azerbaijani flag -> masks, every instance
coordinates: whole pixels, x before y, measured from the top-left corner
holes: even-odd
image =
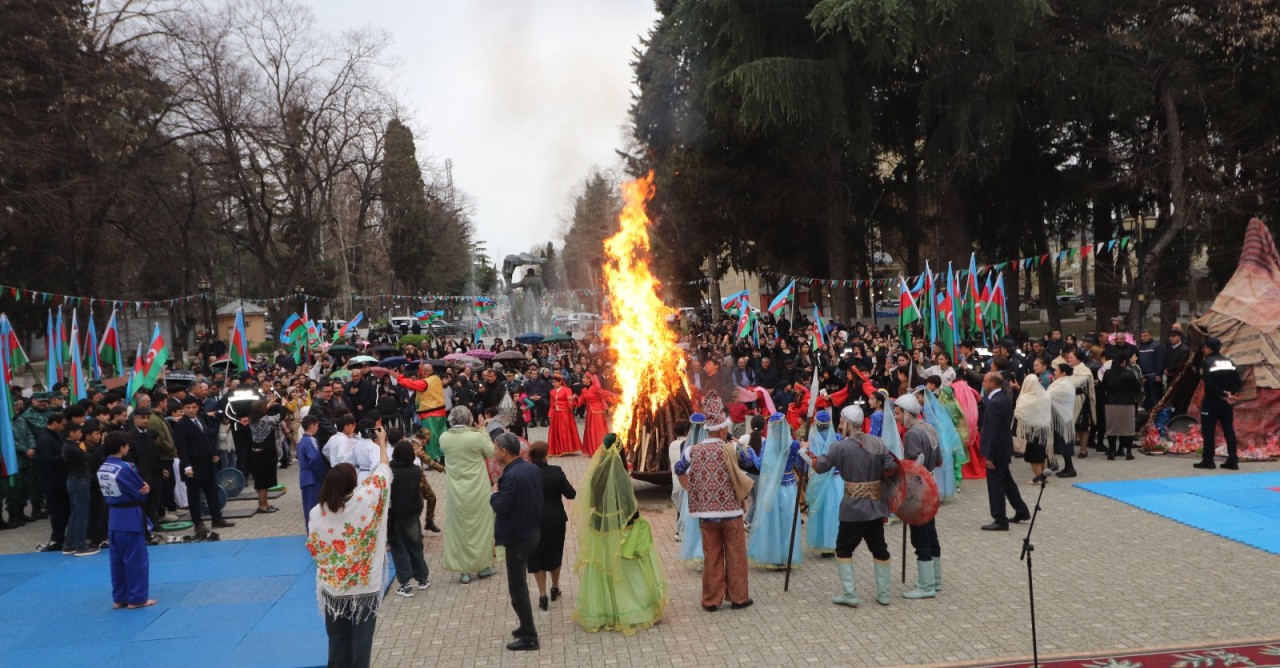
[[[908,287],[904,278],[900,276],[900,292],[899,337],[904,347],[910,348],[911,342],[910,325],[923,319],[923,317],[912,292]]]
[[[985,339],[985,325],[982,305],[977,280],[976,257],[971,253],[967,290],[967,301],[972,313],[971,331],[982,332]]]
[[[769,313],[776,318],[781,316],[784,310],[794,297],[794,290],[796,282],[794,278],[789,285],[779,293],[771,302],[768,308]]]
[[[826,334],[825,332],[826,326],[816,304],[813,307],[812,339],[814,351],[826,345]]]
[[[332,340],[337,341],[341,338],[347,336],[348,332],[356,328],[358,324],[363,320],[364,313],[360,312],[350,321],[344,325],[337,331],[335,332]]]
[[[722,299],[722,309],[736,315],[749,303],[749,290],[743,290],[739,292]]]
[[[119,334],[116,317],[116,312],[113,308],[112,313],[104,330],[98,350],[99,365],[106,364],[113,367],[117,375],[124,375],[125,371],[124,361],[119,340]]]
[[[83,351],[82,358],[88,366],[88,370],[92,375],[92,380],[99,381],[102,377],[102,371],[98,351],[98,338],[92,314],[90,310],[88,317],[88,328]]]
[[[303,324],[301,317],[295,312],[288,317],[285,322],[278,337],[279,342],[283,344],[288,344],[293,342],[293,337],[295,333]]]
[[[229,355],[231,364],[235,365],[241,372],[251,371],[248,342],[245,332],[243,316],[243,307],[237,309],[234,327],[232,334]]]
[[[745,338],[749,335],[753,319],[753,315],[752,311],[748,309],[744,309],[738,320],[735,335],[735,339],[740,339]]]
[[[135,395],[141,389],[140,384],[144,375],[144,358],[142,352],[142,344],[138,343],[132,370],[130,372],[126,387],[127,401],[131,406],[136,403]]]
[[[4,338],[5,351],[3,363],[7,365],[4,381],[12,384],[14,369],[29,364],[29,359],[22,347],[19,339],[6,315],[0,313],[0,337]]]
[[[444,314],[443,310],[429,311],[424,310],[415,313],[414,317],[420,321],[425,323],[429,323],[435,320],[443,318]]]
[[[58,376],[60,381],[64,379],[64,373],[62,365],[70,361],[70,352],[66,344],[67,338],[67,332],[64,323],[62,309],[60,305],[57,313],[56,326],[56,349],[57,353],[56,358],[59,363]]]
[[[46,337],[46,372],[45,387],[46,391],[51,391],[54,385],[58,384],[60,373],[60,366],[58,360],[58,346],[52,313],[52,309],[48,310]]]
[[[154,387],[162,372],[168,359],[169,353],[162,335],[160,326],[157,322],[153,330],[153,335],[144,359],[143,368],[143,377],[139,383],[138,388],[149,388]]]
[[[73,310],[72,321],[70,332],[69,349],[71,353],[70,375],[69,382],[72,397],[76,402],[87,397],[83,366],[82,366],[77,313]]]
[[[929,344],[936,343],[938,337],[937,324],[937,312],[936,289],[934,277],[926,259],[924,277],[925,281],[924,292],[924,303],[928,311],[927,316],[929,320]]]
[[[309,319],[308,310],[308,306],[304,303],[304,311],[302,317],[303,324],[305,325],[308,350],[315,346],[319,345],[321,338],[314,322]],[[243,330],[243,320],[241,314],[240,318],[241,326]],[[247,350],[247,338],[246,340],[246,352]]]
[[[473,304],[475,308],[483,310],[494,307],[495,303],[493,299],[481,296],[475,298]]]
[[[1005,289],[1003,277],[1003,273],[998,273],[991,294],[991,299],[993,306],[989,320],[992,320],[992,333],[997,339],[1005,336],[1008,320]]]
[[[12,344],[18,340],[7,317],[0,313],[0,373],[6,382],[0,382],[0,460],[3,464],[5,478],[19,473],[19,463],[12,425],[14,417],[9,381],[13,372],[11,360],[15,360],[21,355],[24,359],[26,353],[22,353],[20,347],[14,348]],[[8,480],[0,480],[0,484],[7,484]]]

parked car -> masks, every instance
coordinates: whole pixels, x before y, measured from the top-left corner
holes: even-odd
[[[1082,312],[1084,309],[1084,298],[1078,295],[1057,295],[1058,306],[1060,311],[1075,312]]]

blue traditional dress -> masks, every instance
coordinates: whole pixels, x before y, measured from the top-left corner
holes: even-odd
[[[839,525],[839,513],[845,487],[836,467],[824,473],[815,473],[810,476],[806,493],[808,512],[806,542],[809,548],[826,553],[834,552]],[[838,434],[832,429],[830,415],[825,411],[820,411],[815,421],[815,427],[810,433],[809,450],[818,457],[827,456],[832,444],[839,440]]]
[[[769,419],[768,432],[761,452],[758,505],[748,543],[747,555],[749,560],[767,567],[781,568],[787,564],[787,548],[792,545],[791,558],[793,566],[798,566],[802,560],[801,540],[793,540],[793,529],[798,533],[798,522],[794,519],[798,494],[797,473],[807,471],[808,465],[799,453],[800,443],[792,438],[790,428],[781,413],[774,413]]]
[[[680,498],[680,511],[678,521],[683,524],[682,534],[678,552],[678,557],[681,561],[702,563],[703,559],[702,539],[699,518],[691,516],[688,505],[688,492],[681,489]],[[691,417],[691,427],[682,447],[682,455],[689,447],[706,439],[708,435],[705,426],[705,418],[699,413]],[[675,461],[670,465],[675,468]]]
[[[964,451],[964,443],[949,412],[932,392],[925,391],[924,421],[936,429],[939,439],[939,447],[942,457],[942,465],[932,471],[938,487],[940,499],[944,501],[952,499],[958,492],[956,457]]]

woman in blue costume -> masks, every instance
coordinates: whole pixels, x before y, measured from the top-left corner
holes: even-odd
[[[810,476],[806,492],[806,499],[808,506],[808,517],[806,539],[808,547],[819,552],[824,557],[833,557],[839,525],[839,511],[844,492],[844,486],[837,469],[833,468],[827,472]],[[839,436],[832,427],[830,414],[826,411],[819,411],[815,417],[815,424],[809,435],[808,448],[815,456],[822,457],[828,453],[832,444],[839,440]]]
[[[950,414],[933,392],[925,390],[924,421],[936,429],[939,439],[939,446],[943,462],[941,466],[932,471],[938,487],[939,497],[943,502],[952,499],[959,491],[956,472],[958,468],[956,458],[964,449],[964,444]]]
[[[682,492],[681,497],[680,520],[683,524],[682,538],[679,546],[678,557],[681,561],[701,564],[703,560],[702,537],[698,518],[691,516],[688,507],[688,492]],[[691,426],[681,450],[685,450],[707,438],[708,434],[705,428],[705,416],[701,413],[694,413],[690,418]],[[670,465],[674,468],[674,460]]]
[[[781,413],[774,413],[769,420],[768,431],[759,466],[760,470],[758,506],[748,541],[747,554],[749,560],[771,569],[786,568],[788,546],[792,547],[791,560],[794,567],[800,565],[802,560],[801,540],[793,540],[793,531],[798,533],[798,522],[794,521],[798,494],[797,474],[808,470],[808,464],[799,453],[800,444],[792,438],[790,427]]]

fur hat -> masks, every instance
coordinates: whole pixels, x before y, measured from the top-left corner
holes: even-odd
[[[714,390],[707,394],[702,403],[702,407],[706,422],[706,429],[711,432],[727,429],[733,424],[726,411],[722,400]]]

